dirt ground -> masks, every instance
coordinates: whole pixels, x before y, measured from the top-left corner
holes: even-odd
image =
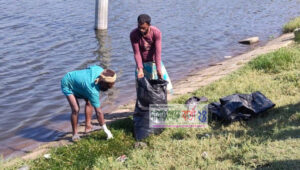
[[[189,75],[183,79],[173,84],[174,94],[168,96],[168,100],[171,100],[181,95],[193,92],[201,87],[209,84],[219,79],[243,66],[246,63],[259,55],[267,53],[288,45],[293,42],[294,34],[290,33],[288,34],[284,34],[277,38],[270,41],[265,45],[261,47],[257,47],[252,50],[241,55],[235,56],[231,58],[215,64],[207,68],[197,71],[189,73]],[[71,132],[56,141],[50,142],[38,147],[30,153],[29,153],[19,158],[22,159],[33,159],[41,155],[46,153],[50,148],[55,147],[71,144],[70,140],[71,138]],[[133,114],[134,107],[134,103],[132,101],[131,103],[121,106],[109,114],[105,114],[105,118],[107,123],[120,119],[125,118]],[[79,132],[84,132],[84,126],[82,123],[79,128]],[[97,121],[93,119],[93,123],[97,124]],[[15,160],[6,163],[12,164]]]

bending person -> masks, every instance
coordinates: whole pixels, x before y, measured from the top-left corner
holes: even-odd
[[[85,132],[88,132],[92,130],[91,120],[93,109],[95,110],[97,117],[98,122],[103,129],[107,135],[107,139],[113,138],[113,136],[107,128],[104,120],[104,116],[100,108],[100,91],[106,91],[111,88],[112,88],[115,82],[116,78],[116,73],[109,69],[104,69],[99,66],[91,66],[86,69],[69,72],[65,75],[61,81],[61,88],[69,103],[72,111],[71,116],[71,122],[73,134],[72,139],[74,141],[80,139],[77,128],[79,111],[79,104],[78,99],[83,99],[86,101],[85,110],[86,123],[85,126]]]

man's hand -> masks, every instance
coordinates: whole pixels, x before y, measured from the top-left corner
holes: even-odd
[[[138,71],[138,78],[143,78],[144,77],[144,73],[142,68],[139,68]]]
[[[162,72],[157,70],[157,73],[158,79],[163,79]]]

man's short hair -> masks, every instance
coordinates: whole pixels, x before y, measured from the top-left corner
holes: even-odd
[[[145,14],[140,14],[142,15],[139,15],[137,19],[138,23],[138,24],[142,24],[147,23],[149,26],[151,22],[151,17],[149,15]]]

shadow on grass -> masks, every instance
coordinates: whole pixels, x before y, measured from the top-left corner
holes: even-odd
[[[300,138],[300,129],[294,129],[292,128],[300,126],[300,116],[293,116],[297,113],[300,113],[300,102],[296,104],[292,104],[272,109],[263,114],[252,119],[248,121],[239,123],[241,126],[250,127],[246,134],[253,137],[259,137],[260,141],[264,141],[269,139],[274,140],[284,140],[290,138]],[[216,135],[221,135],[225,133],[233,133],[237,138],[245,133],[243,130],[231,131],[221,130],[223,131],[217,131],[223,124],[219,122],[213,122],[211,126],[216,131]]]
[[[299,113],[300,113],[300,102],[296,104],[291,104],[273,109],[271,110],[261,117],[256,117],[257,120],[253,120],[246,124],[252,129],[247,133],[251,136],[255,136],[259,137],[263,140],[269,139],[276,140],[283,140],[289,138],[299,138],[299,130],[292,129],[280,130],[281,129],[288,127],[295,127],[300,126],[300,122],[298,117],[298,120],[292,118],[294,114]],[[278,131],[279,133],[275,132]]]
[[[119,119],[126,118],[127,118],[133,115],[133,112],[120,112],[122,113],[118,113],[108,114],[109,113],[104,114],[105,121],[106,120],[113,120],[117,118]]]
[[[115,122],[110,123],[109,126],[111,128],[117,130],[123,130],[127,133],[125,134],[133,134],[133,130],[134,128],[133,124],[133,120],[131,116],[130,117],[123,119],[118,120]]]
[[[176,132],[175,132],[171,135],[171,139],[176,140],[181,140],[189,138],[190,136],[189,134],[185,133],[186,132],[180,129]]]
[[[300,169],[300,160],[284,160],[280,161],[276,161],[268,163],[257,168],[255,169],[260,170],[274,170],[291,169]]]

